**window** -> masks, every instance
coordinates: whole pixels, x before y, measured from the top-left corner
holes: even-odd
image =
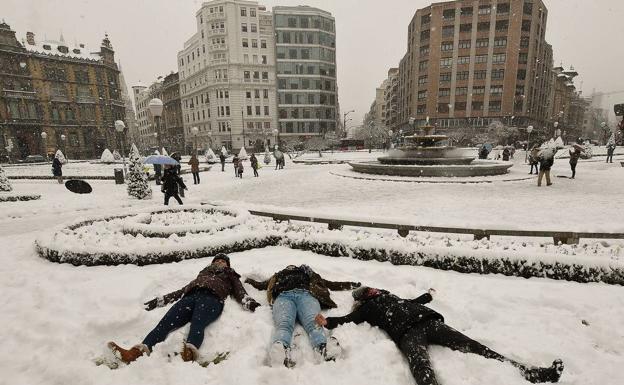
[[[451,58],[443,58],[441,59],[440,60],[440,67],[451,67],[453,63],[453,59]]]
[[[495,49],[497,47],[499,48],[508,46],[507,45],[507,37],[496,37],[494,41],[494,45]]]
[[[259,71],[254,71],[253,74],[253,78],[254,80],[258,80],[260,79],[260,75]]]
[[[473,86],[472,94],[475,95],[483,95],[485,92],[485,87],[483,86],[475,86],[474,88]]]
[[[261,40],[261,48],[267,48],[267,44],[266,40]]]
[[[427,82],[428,77],[426,75],[424,76],[419,76],[418,81],[418,85],[421,86],[426,84]]]
[[[517,79],[520,80],[525,80],[526,78],[526,69],[518,69],[517,74]]]
[[[261,115],[261,107],[259,106],[255,106],[255,115],[257,116]]]
[[[504,69],[493,69],[491,73],[491,79],[494,80],[500,80],[504,79],[504,75],[505,71]]]
[[[241,10],[241,16],[245,17],[247,15],[246,10],[246,8],[241,7],[240,12]]]
[[[268,63],[267,61],[267,57],[266,55],[262,55],[261,58],[262,59],[261,62],[262,64],[266,64]]]
[[[242,33],[243,32],[248,32],[247,24],[246,23],[242,23],[241,26]]]
[[[422,104],[417,106],[417,114],[424,114],[426,111],[426,105]]]
[[[490,94],[502,94],[503,92],[503,86],[501,85],[492,85],[490,88]]]
[[[430,49],[429,50],[429,45],[424,45],[426,46],[421,46],[419,50],[420,55],[427,55],[429,53]]]
[[[444,20],[453,20],[455,17],[455,9],[448,9],[443,11],[443,15],[442,15]]]
[[[244,80],[246,81],[250,81],[250,71],[244,71]]]
[[[451,81],[452,72],[445,72],[445,73],[441,73],[439,79],[440,83],[449,82]]]
[[[469,78],[469,71],[460,71],[462,72],[457,72],[456,77],[457,80],[468,80]]]
[[[480,31],[489,31],[490,27],[490,22],[479,22],[477,26],[477,30]]]
[[[428,67],[428,61],[424,60],[426,61],[423,61],[419,62],[419,71],[422,71],[427,69]]]
[[[264,89],[263,92],[263,97],[264,99],[268,99],[269,97],[269,91],[268,89]]]
[[[449,111],[449,104],[447,103],[439,103],[437,109],[439,113],[448,113]]]
[[[450,96],[451,92],[450,93],[450,88],[440,88],[438,94],[439,97],[445,97]]]
[[[252,115],[252,106],[248,106],[246,107],[247,111],[247,115],[250,116]]]
[[[459,43],[458,48],[461,49],[467,49],[471,48],[471,41],[469,40],[460,40]]]
[[[454,35],[454,26],[450,25],[452,26],[444,26],[442,29],[442,36],[445,37],[449,37]]]
[[[252,39],[252,48],[258,48],[258,41],[256,39]]]
[[[254,8],[250,8],[250,17],[256,17],[256,9]]]
[[[530,41],[529,37],[522,37],[520,41],[520,47],[523,48],[527,48],[529,47]]]
[[[472,16],[473,14],[473,8],[471,7],[462,7],[461,10],[461,15],[462,17],[467,16]]]
[[[468,91],[468,88],[466,87],[457,87],[456,90],[455,94],[459,96],[463,95],[467,95]]]
[[[527,64],[528,60],[528,53],[524,52],[520,52],[519,54],[518,61],[519,64]]]
[[[476,42],[476,47],[479,48],[484,48],[489,46],[489,39],[485,38],[487,39],[477,39]]]
[[[483,102],[479,101],[473,101],[472,104],[472,110],[475,111],[479,111],[483,110]]]
[[[269,106],[264,106],[264,115],[267,116],[269,115]]]
[[[465,111],[466,109],[467,103],[465,102],[456,102],[454,108],[454,110],[459,111]]]
[[[251,91],[249,90],[247,90],[246,93],[246,97],[247,99],[251,99],[252,95]]]
[[[260,91],[259,89],[255,89],[254,92],[254,97],[257,99],[261,98],[260,97]]]
[[[262,72],[262,78],[263,80],[267,80],[269,79],[268,74],[268,72]]]
[[[429,24],[431,19],[431,14],[429,14],[421,16],[421,23],[422,25]]]
[[[524,91],[525,89],[523,85],[518,85],[516,86],[515,95],[518,96],[524,95]]]
[[[481,5],[480,7],[479,5],[478,14],[481,15],[486,15],[491,14],[491,6],[489,5]]]
[[[497,20],[495,26],[495,30],[498,32],[504,32],[508,30],[509,25],[509,21],[507,20]]]
[[[250,28],[251,32],[257,32],[257,25],[252,23],[251,25],[250,23]]]
[[[510,10],[510,6],[509,3],[500,3],[498,4],[497,5],[497,14],[508,14]]]
[[[460,31],[461,33],[470,32],[472,31],[472,24],[470,23],[460,24]]]
[[[489,111],[495,111],[493,112],[501,111],[501,101],[499,100],[497,101],[490,101],[489,106]]]
[[[505,63],[506,59],[506,54],[496,54],[492,56],[492,63],[494,64],[498,64]]]
[[[532,15],[533,11],[533,4],[529,2],[525,2],[523,6],[523,13],[526,15]]]
[[[475,58],[475,63],[487,63],[488,59],[488,56],[486,55],[476,55]]]
[[[242,38],[242,47],[248,47],[248,39],[244,38],[243,40]]]
[[[446,41],[441,43],[441,51],[452,51],[453,49],[453,42],[451,41]]]
[[[422,42],[429,39],[430,35],[430,30],[428,29],[420,32],[420,41]]]
[[[423,100],[427,98],[427,91],[425,90],[423,90],[418,92],[417,97],[418,100]]]
[[[470,56],[459,56],[458,59],[457,63],[458,65],[469,64],[470,62]]]
[[[297,27],[297,19],[293,17],[289,17],[287,21],[287,23],[288,27],[295,28]]]
[[[526,32],[530,32],[531,28],[531,20],[523,20],[522,23],[522,31]]]

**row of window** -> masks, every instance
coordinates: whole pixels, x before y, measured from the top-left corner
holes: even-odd
[[[317,122],[313,121],[310,122],[280,122],[280,132],[285,133],[321,133],[329,131],[334,131],[336,128],[336,121],[319,121]]]
[[[477,11],[479,15],[488,15],[495,11],[497,15],[502,15],[509,14],[510,10],[510,3],[500,3],[494,6],[490,5],[480,5]],[[466,17],[474,15],[474,10],[472,6],[467,6],[456,9],[447,9],[442,12],[442,20],[454,20],[458,11],[461,17]],[[524,3],[524,14],[528,15],[532,14],[532,3]],[[429,24],[431,20],[431,14],[421,16],[421,24]]]
[[[506,59],[506,54],[496,54],[492,55],[492,64],[501,64],[505,63]],[[445,68],[452,67],[453,63],[453,58],[441,58],[440,61],[440,67]],[[462,65],[469,64],[471,60],[471,56],[459,56],[457,59],[457,64]],[[488,55],[477,55],[473,57],[475,63],[488,63]],[[424,64],[424,68],[427,68],[427,64]]]
[[[493,46],[497,48],[507,47],[507,37],[496,37],[493,42]],[[445,41],[441,43],[441,51],[445,52],[454,50],[454,41]],[[489,39],[485,38],[486,39],[477,39],[475,42],[475,47],[480,48],[484,48],[489,47]],[[458,43],[458,49],[470,49],[472,44],[471,40],[460,40]],[[429,52],[429,46],[428,45],[420,48],[421,55]]]
[[[241,31],[244,32],[249,32],[256,33],[257,31],[257,24],[253,23],[250,23],[249,26],[249,31],[248,28],[248,24],[246,23],[241,23]]]
[[[492,95],[501,95],[503,92],[503,85],[491,85],[488,92]],[[484,95],[486,90],[484,86],[473,86],[470,95]],[[451,97],[451,88],[438,88],[438,97]],[[455,87],[455,95],[459,96],[468,95],[468,87]],[[428,90],[422,90],[417,93],[417,100],[424,100],[428,98]]]
[[[505,71],[504,69],[493,69],[491,72],[491,80],[500,80],[504,79]],[[439,79],[439,83],[450,82],[452,78],[452,72],[445,72],[440,74]],[[479,80],[486,79],[487,75],[487,70],[479,70],[473,72],[473,78]],[[470,73],[469,71],[458,71],[456,74],[456,80],[459,81],[468,80]],[[426,84],[428,78],[425,74],[425,76],[419,76],[418,82],[419,86]]]
[[[495,30],[498,32],[503,32],[508,30],[509,26],[509,20],[498,20],[495,24]],[[442,36],[445,37],[453,36],[455,31],[455,26],[451,25],[442,27]],[[477,25],[477,31],[489,31],[491,27],[490,22],[478,22]],[[469,33],[472,31],[473,25],[470,23],[460,24],[459,31],[461,33]],[[530,31],[531,20],[524,20],[522,26],[522,31]],[[421,41],[429,38],[429,30],[421,31]]]
[[[335,115],[335,109],[329,108],[318,108],[314,109],[304,108],[279,108],[279,119],[334,119]]]
[[[335,62],[335,50],[327,48],[317,47],[287,47],[279,46],[276,51],[277,59],[289,59],[312,60],[318,60],[325,61],[333,63]]]
[[[242,38],[242,47],[247,48],[249,47],[249,41],[250,39],[246,38]],[[251,46],[253,48],[258,48],[258,39],[251,39]],[[260,39],[260,48],[264,48],[263,49],[267,48],[267,44],[266,40],[262,39],[261,41]]]
[[[313,31],[283,31],[281,30],[276,32],[276,44],[301,44],[320,45],[335,48],[335,35],[323,32]]]
[[[336,91],[336,84],[335,80],[322,79],[308,78],[278,78],[278,89],[283,90],[294,90],[298,89],[305,90],[311,90]]]
[[[445,103],[439,103],[437,106],[437,113],[446,113],[450,112],[451,108],[455,111],[465,111],[467,108],[467,102],[458,102],[453,105]],[[489,101],[488,110],[491,112],[497,112],[501,111],[502,104],[500,100]],[[484,103],[481,101],[474,101],[471,103],[472,111],[482,111],[484,108]],[[417,105],[417,114],[424,114],[426,111],[426,105]]]
[[[335,32],[335,22],[331,19],[320,16],[307,16],[301,15],[299,16],[275,14],[275,18],[276,22],[274,27],[278,28],[291,28],[314,29],[319,29],[333,33]]]
[[[336,94],[320,93],[296,93],[280,92],[278,95],[278,105],[321,105],[336,106]]]
[[[310,75],[319,75],[323,76],[336,77],[336,70],[335,65],[323,63],[306,63],[284,62],[277,62],[277,74],[287,74]]]
[[[254,110],[253,106],[252,106],[247,105],[246,108],[247,116],[253,116],[253,112]],[[260,116],[261,114],[261,106],[256,105],[255,108],[255,116]],[[263,106],[264,114],[264,116],[268,116],[270,115],[270,111],[269,106]]]

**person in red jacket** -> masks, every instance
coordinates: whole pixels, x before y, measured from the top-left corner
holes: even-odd
[[[200,272],[196,278],[184,287],[164,296],[155,298],[145,303],[145,309],[149,311],[166,305],[172,302],[177,301],[169,310],[154,329],[143,339],[142,343],[126,350],[113,342],[109,342],[108,346],[113,352],[117,358],[127,364],[134,361],[145,353],[149,355],[155,345],[165,340],[168,334],[190,322],[190,328],[187,340],[183,345],[181,357],[184,361],[196,361],[200,355],[198,351],[204,339],[204,329],[211,323],[218,319],[223,309],[225,300],[230,294],[246,309],[252,312],[261,305],[248,295],[239,279],[240,275],[230,267],[230,261],[228,256],[224,254],[218,254],[213,259],[211,264]]]
[[[558,382],[564,368],[562,360],[555,360],[551,367],[529,367],[508,358],[496,352],[447,325],[441,314],[425,306],[432,301],[432,294],[436,291],[431,289],[426,293],[414,299],[403,299],[385,290],[363,286],[351,292],[356,302],[353,312],[342,317],[330,317],[326,318],[319,313],[316,317],[316,323],[331,330],[342,324],[352,322],[356,324],[366,322],[383,330],[391,337],[408,361],[412,373],[418,385],[438,385],[437,381],[429,359],[428,345],[441,345],[460,352],[477,354],[486,358],[509,363],[519,369],[525,379],[533,383],[546,382]]]

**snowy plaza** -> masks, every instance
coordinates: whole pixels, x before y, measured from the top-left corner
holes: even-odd
[[[314,239],[340,241],[353,246],[437,250],[454,255],[503,255],[529,254],[540,261],[574,261],[580,265],[622,268],[624,261],[624,241],[580,239],[580,245],[554,245],[552,239],[499,237],[478,241],[467,235],[412,233],[404,240],[391,231],[350,227],[330,232],[321,224],[276,222],[247,214],[250,209],[313,216],[432,226],[623,233],[621,204],[624,185],[619,155],[613,164],[605,164],[601,157],[579,162],[576,180],[556,177],[570,175],[567,159],[555,160],[552,186],[537,188],[535,176],[529,176],[522,152],[518,152],[509,174],[504,177],[478,178],[469,183],[434,183],[426,179],[375,180],[355,174],[347,164],[297,164],[288,159],[283,170],[275,170],[273,164],[260,168],[258,177],[235,178],[231,163],[213,165],[210,171],[200,173],[201,183],[193,186],[190,175],[183,175],[188,188],[183,205],[194,208],[214,207],[180,218],[173,214],[152,214],[150,224],[171,234],[155,238],[122,234],[119,229],[150,227],[122,219],[97,223],[98,218],[133,216],[165,209],[159,188],[150,180],[153,198],[140,200],[129,197],[125,186],[110,180],[88,180],[94,191],[90,194],[73,194],[54,180],[11,179],[13,194],[41,194],[40,200],[1,203],[0,232],[3,308],[0,324],[3,342],[0,352],[1,383],[14,384],[319,384],[414,384],[407,362],[384,332],[367,324],[347,324],[331,331],[343,347],[343,356],[335,362],[317,363],[302,327],[295,329],[298,363],[294,369],[267,367],[266,360],[273,324],[265,293],[245,284],[248,293],[262,305],[252,314],[229,298],[220,319],[208,327],[200,353],[207,357],[229,351],[226,361],[205,367],[168,356],[179,350],[189,326],[180,329],[156,346],[150,356],[114,370],[93,363],[110,353],[105,344],[112,339],[127,347],[139,342],[167,311],[165,307],[146,313],[142,303],[186,285],[211,259],[207,257],[168,263],[74,266],[69,263],[54,263],[39,256],[35,246],[92,255],[123,252],[138,255],[161,252],[167,253],[283,233],[293,234],[293,243]],[[621,285],[465,273],[345,257],[337,258],[283,244],[230,253],[232,266],[244,278],[265,278],[289,264],[307,264],[328,280],[351,281],[387,289],[403,298],[414,298],[432,288],[437,291],[429,306],[444,315],[447,324],[517,361],[543,366],[560,357],[566,365],[561,384],[617,384],[624,381],[620,368],[624,357],[624,299]],[[429,352],[440,383],[449,384],[526,384],[513,366],[433,345]],[[316,161],[370,159],[380,153],[326,154],[310,153],[296,160]],[[69,161],[73,175],[110,175],[111,166]],[[331,292],[338,307],[325,312],[328,316],[348,314],[353,301],[349,291]],[[4,167],[8,176],[46,174],[50,165]],[[176,235],[176,229],[196,229],[185,236]],[[96,220],[80,229],[68,225]]]

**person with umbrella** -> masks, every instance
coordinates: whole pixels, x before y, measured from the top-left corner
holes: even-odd
[[[543,177],[546,176],[547,187],[552,185],[550,175],[550,170],[554,163],[554,157],[556,152],[556,148],[552,147],[546,147],[539,152],[538,157],[540,171],[538,177],[538,187],[541,187]]]

